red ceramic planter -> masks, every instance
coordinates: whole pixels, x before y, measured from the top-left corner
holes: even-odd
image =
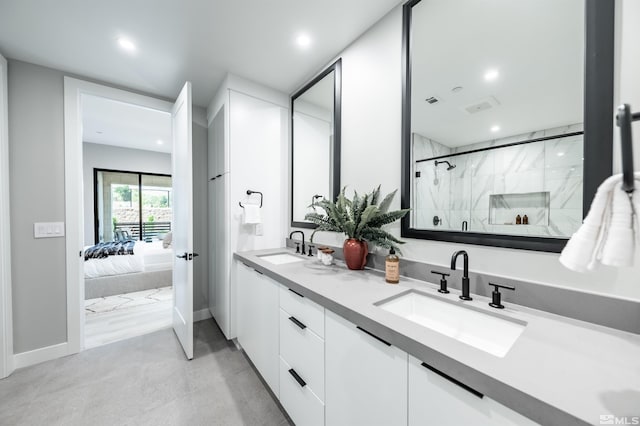
[[[349,269],[354,270],[362,270],[366,264],[368,249],[366,241],[351,238],[345,240],[343,246],[343,252],[345,261]]]

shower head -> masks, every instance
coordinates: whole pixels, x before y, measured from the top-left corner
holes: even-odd
[[[455,168],[456,167],[455,163],[453,166],[449,161],[443,160],[445,161],[437,161],[436,159],[435,164],[436,168],[439,164],[445,164],[448,166],[446,170],[449,171]]]

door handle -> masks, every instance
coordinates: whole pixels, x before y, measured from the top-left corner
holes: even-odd
[[[193,260],[193,258],[199,256],[199,254],[197,253],[185,253],[182,255],[176,255],[177,258],[179,258],[187,260]]]

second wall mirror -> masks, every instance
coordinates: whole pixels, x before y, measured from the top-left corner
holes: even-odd
[[[317,198],[335,199],[340,191],[340,170],[341,62],[340,59],[324,70],[292,96],[291,101],[292,142],[291,149],[291,210],[293,227],[314,228],[316,225],[304,220],[306,214],[313,211],[310,206]]]
[[[613,3],[594,0],[523,0],[516,2],[508,0],[474,1],[412,0],[404,6],[403,208],[411,208],[411,213],[403,220],[402,235],[406,237],[546,251],[560,251],[568,239],[579,227],[598,186],[611,172],[613,93]]]

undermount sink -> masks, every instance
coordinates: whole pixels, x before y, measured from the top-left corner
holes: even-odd
[[[287,253],[277,253],[273,254],[270,254],[259,256],[259,258],[275,265],[279,265],[291,263],[300,262],[305,260],[305,258],[291,254]]]
[[[463,302],[446,300],[427,295],[417,291],[412,290],[397,296],[374,303],[378,307],[422,326],[499,357],[504,357],[525,329],[526,323],[501,316],[483,312],[470,306],[465,306]]]

